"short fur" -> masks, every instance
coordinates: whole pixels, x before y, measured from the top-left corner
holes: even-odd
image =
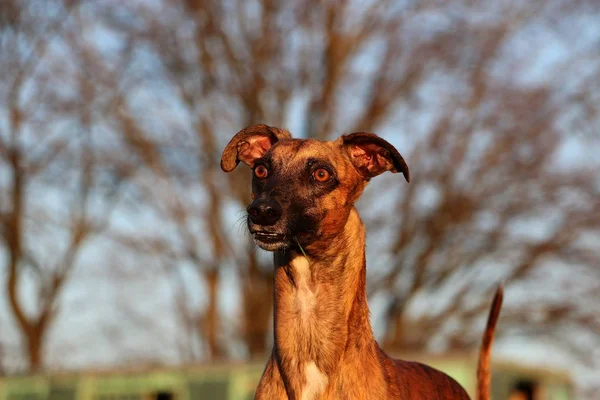
[[[256,392],[256,399],[468,399],[467,393],[456,381],[440,371],[419,363],[392,359],[382,351],[374,338],[370,323],[366,291],[365,230],[354,204],[370,179],[386,171],[401,172],[409,181],[409,171],[404,159],[392,145],[372,133],[361,132],[343,136],[334,141],[292,139],[288,131],[263,125],[256,125],[243,130],[234,137],[224,150],[221,163],[222,169],[229,173],[241,161],[254,169],[252,204],[248,208],[248,228],[261,248],[274,252],[274,347]],[[489,399],[489,354],[501,302],[500,290],[491,311],[482,349],[478,376],[481,400]]]

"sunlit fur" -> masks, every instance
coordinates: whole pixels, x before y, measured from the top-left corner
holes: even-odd
[[[370,157],[341,139],[333,141],[296,140],[276,128],[259,125],[244,130],[230,142],[224,152],[221,165],[225,171],[231,171],[240,160],[252,167],[263,163],[269,170],[267,178],[253,177],[252,199],[273,199],[281,205],[282,213],[276,223],[268,226],[257,225],[248,217],[248,227],[260,247],[274,252],[274,347],[256,392],[256,399],[468,399],[466,392],[456,381],[441,372],[422,364],[392,359],[382,351],[373,337],[366,294],[365,228],[354,205],[371,177],[387,170],[404,173],[408,181],[408,170],[399,153],[379,137],[365,148],[377,151],[382,142],[389,147]],[[326,182],[318,182],[311,178],[311,170],[322,167],[328,168],[332,178]],[[276,235],[277,241],[262,242],[261,234]],[[373,136],[361,133],[361,143]],[[483,351],[489,355],[489,347]],[[479,399],[487,399],[485,393]],[[253,147],[248,143],[259,143]],[[392,160],[385,157],[401,158]]]

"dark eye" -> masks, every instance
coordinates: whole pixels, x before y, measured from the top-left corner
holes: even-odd
[[[263,165],[258,165],[254,170],[254,174],[257,178],[262,179],[266,178],[268,175],[268,169]]]
[[[328,170],[324,168],[318,168],[312,174],[314,179],[319,182],[325,182],[329,180],[330,178],[330,174]]]

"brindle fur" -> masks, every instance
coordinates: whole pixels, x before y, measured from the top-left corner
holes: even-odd
[[[466,392],[457,382],[443,373],[423,364],[392,359],[381,350],[374,338],[370,323],[366,292],[365,230],[354,204],[370,179],[384,171],[401,172],[409,179],[408,169],[402,157],[390,144],[373,134],[361,133],[343,136],[334,141],[325,141],[292,139],[288,131],[263,125],[256,125],[243,130],[234,137],[223,152],[221,164],[223,170],[230,172],[241,161],[253,168],[263,164],[270,173],[265,179],[252,178],[253,199],[275,201],[282,208],[276,222],[267,226],[257,225],[248,219],[249,229],[260,247],[274,252],[274,348],[256,392],[256,399],[468,399]],[[501,305],[497,295],[486,330],[481,360],[488,364],[492,336]],[[489,399],[489,366],[480,365],[480,394],[479,399]],[[311,174],[318,168],[326,168],[333,178],[324,183],[314,181]],[[275,243],[265,243],[260,238],[261,233],[280,235]]]

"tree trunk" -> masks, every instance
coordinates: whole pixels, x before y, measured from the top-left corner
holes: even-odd
[[[29,364],[29,372],[34,373],[41,371],[43,368],[43,340],[45,333],[45,329],[33,328],[27,334],[27,353]]]
[[[217,268],[210,268],[205,274],[205,278],[207,282],[209,294],[208,305],[205,317],[205,335],[209,350],[211,359],[214,360],[219,359],[223,357],[222,351],[218,337],[219,328],[218,295],[219,276]]]
[[[251,359],[263,357],[266,353],[267,349],[267,337],[270,331],[269,326],[272,317],[273,295],[273,282],[271,274],[268,276],[263,272],[259,268],[255,252],[250,248],[248,255],[248,273],[247,278],[243,285],[243,298],[244,324],[243,337],[245,342]]]

